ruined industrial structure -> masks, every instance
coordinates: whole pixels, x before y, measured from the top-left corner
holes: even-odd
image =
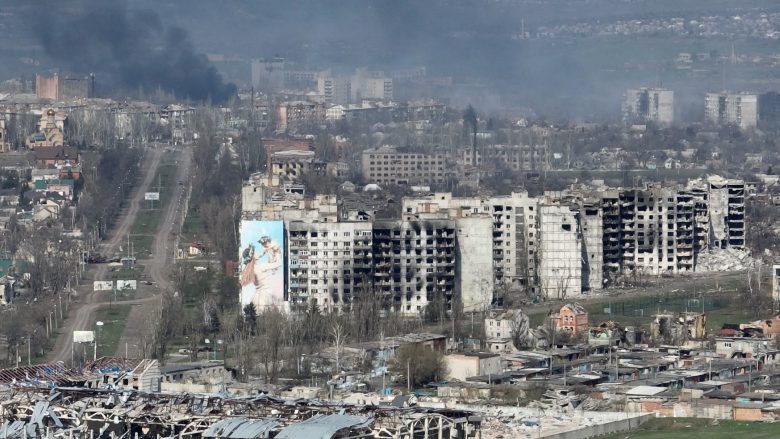
[[[15,386],[4,390],[0,387],[0,437],[11,439],[53,437],[82,438],[102,437],[151,438],[278,438],[351,438],[366,437],[389,438],[418,437],[440,437],[478,438],[481,419],[463,411],[364,405],[358,406],[322,403],[309,400],[290,401],[262,395],[238,398],[204,394],[166,394],[117,389],[58,388]]]

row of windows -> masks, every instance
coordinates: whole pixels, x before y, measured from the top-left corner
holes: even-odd
[[[338,237],[340,232],[332,231],[334,232],[322,231],[321,232],[315,231],[310,232],[310,237],[313,238],[323,237],[323,238],[331,236],[332,237]],[[355,231],[354,236],[358,237],[359,236],[368,237],[372,236],[372,231],[368,230],[362,231]],[[341,234],[345,237],[349,237],[352,232],[346,231]]]
[[[442,160],[442,157],[434,156],[429,156],[422,154],[381,154],[383,155],[375,154],[370,154],[368,158],[374,159],[374,158],[387,160],[388,159],[413,159],[420,160],[418,159]]]

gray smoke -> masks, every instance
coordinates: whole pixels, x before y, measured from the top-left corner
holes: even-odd
[[[196,51],[188,34],[180,28],[164,26],[156,13],[149,11],[132,11],[123,6],[123,2],[113,1],[86,0],[77,2],[51,3],[36,10],[45,12],[38,16],[35,31],[44,50],[60,67],[72,73],[97,73],[99,81],[112,83],[123,91],[133,93],[139,90],[148,93],[158,90],[173,94],[178,98],[200,101],[224,102],[236,93],[236,87],[232,84],[226,84],[216,69],[205,56]]]

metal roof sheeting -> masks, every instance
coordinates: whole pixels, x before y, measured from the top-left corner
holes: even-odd
[[[276,437],[276,439],[298,439],[302,438],[311,439],[332,439],[335,434],[341,430],[347,428],[355,429],[369,427],[372,422],[372,418],[368,417],[336,414],[330,415],[318,415],[296,424],[291,425],[283,429]]]
[[[248,419],[244,417],[230,418],[223,419],[212,425],[202,436],[206,438],[254,439],[257,438],[269,438],[269,432],[280,424],[278,420],[272,419]]]

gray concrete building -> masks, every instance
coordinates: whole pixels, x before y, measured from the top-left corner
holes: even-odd
[[[493,294],[495,283],[493,275],[493,260],[494,252],[492,247],[485,244],[491,241],[493,232],[493,218],[488,215],[481,215],[459,218],[455,220],[457,244],[456,255],[458,270],[456,274],[457,287],[459,291],[464,312],[483,311],[487,309],[493,301]]]
[[[758,95],[751,93],[734,93],[723,92],[719,93],[707,93],[705,97],[705,121],[709,123],[717,125],[734,124],[743,129],[747,129],[755,127],[758,121]]]
[[[527,192],[515,192],[510,195],[489,197],[452,197],[452,193],[436,193],[422,197],[407,197],[403,199],[402,211],[404,215],[414,215],[420,218],[440,217],[459,218],[481,215],[488,215],[493,218],[492,231],[492,263],[495,285],[500,288],[505,286],[524,287],[535,290],[537,226],[536,212],[538,200],[528,196]]]
[[[344,306],[348,306],[356,295],[366,294],[373,279],[372,236],[372,224],[364,222],[349,222],[327,223],[300,221],[289,221],[286,226],[288,236],[287,255],[288,264],[287,281],[291,309],[306,309],[309,303],[315,304],[322,310],[337,310]]]
[[[318,94],[324,97],[326,103],[341,105],[347,105],[351,103],[351,93],[352,95],[351,81],[349,77],[344,77],[334,76],[326,73],[317,76],[317,90]]]
[[[658,124],[671,125],[674,121],[674,91],[660,88],[639,88],[626,90],[623,97],[622,110],[624,122],[628,123],[641,122],[654,122]]]
[[[604,235],[603,212],[599,202],[584,202],[580,207],[579,217],[582,231],[582,249],[583,275],[582,286],[583,290],[598,290],[603,288],[604,258],[604,243],[603,239]]]
[[[432,185],[445,183],[449,174],[448,163],[448,157],[444,154],[429,154],[399,151],[396,147],[384,146],[383,147],[367,149],[361,154],[361,166],[363,178],[370,183],[397,185],[420,184]]]
[[[488,167],[518,171],[541,171],[550,169],[549,147],[545,144],[523,145],[482,145],[475,151],[472,147],[458,149],[458,163],[465,166],[475,166],[483,169]]]
[[[374,222],[373,229],[374,274],[373,272],[374,287],[384,296],[392,298],[391,309],[409,315],[419,314],[427,304],[437,300],[451,304],[455,298],[456,258],[456,243],[455,228],[450,220],[421,220],[417,221],[393,220]]]
[[[563,299],[580,296],[582,292],[582,272],[583,268],[582,239],[578,212],[565,205],[556,205],[544,204],[539,206],[539,214],[537,225],[539,231],[538,274],[540,291],[546,298]]]

